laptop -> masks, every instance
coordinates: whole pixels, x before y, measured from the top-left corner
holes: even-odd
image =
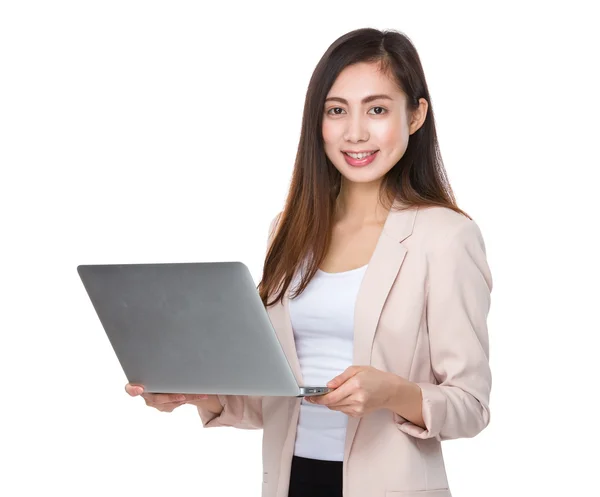
[[[227,262],[88,265],[77,265],[78,273],[129,383],[142,384],[147,392],[269,396],[306,396],[321,395],[332,390],[323,386],[299,386],[279,341],[248,268],[243,262]]]

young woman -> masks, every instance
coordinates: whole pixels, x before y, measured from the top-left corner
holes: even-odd
[[[230,395],[184,396],[143,394],[143,387],[126,385],[130,395],[142,394],[149,405],[167,412],[184,403],[196,404],[204,427],[226,426],[263,429],[263,497],[425,497],[451,497],[440,444],[444,440],[475,436],[489,424],[491,380],[487,326],[492,280],[481,231],[475,221],[457,207],[440,158],[430,97],[418,54],[409,39],[398,32],[361,29],[346,34],[332,44],[316,67],[307,91],[300,141],[289,194],[283,211],[273,219],[259,292],[300,384],[331,385],[333,391],[320,397],[304,398],[236,396]]]

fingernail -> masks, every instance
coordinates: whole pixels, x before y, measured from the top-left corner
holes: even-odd
[[[176,395],[176,400],[178,401],[182,401],[186,399],[185,395],[178,395],[177,397]]]

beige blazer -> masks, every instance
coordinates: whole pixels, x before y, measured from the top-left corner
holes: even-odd
[[[490,418],[489,401],[491,385],[487,323],[492,285],[492,276],[487,262],[485,245],[478,225],[467,217],[443,207],[421,207],[402,212],[390,212],[367,269],[356,300],[353,365],[367,365],[399,375],[419,384],[423,397],[422,415],[427,428],[423,429],[387,409],[375,410],[364,417],[348,417],[343,464],[343,497],[451,497],[441,447],[441,441],[475,436],[488,425]],[[219,395],[224,408],[219,417],[201,408],[199,412],[204,427],[226,426],[249,429],[263,429],[263,478],[262,497],[287,497],[301,398]],[[282,303],[268,308],[270,318],[299,383],[303,384],[289,313],[289,289]]]

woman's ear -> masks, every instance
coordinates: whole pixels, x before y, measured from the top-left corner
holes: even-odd
[[[425,121],[427,113],[428,107],[428,103],[426,99],[420,97],[418,108],[412,112],[411,117],[411,121],[409,127],[409,134],[411,135],[415,132],[422,126]]]

